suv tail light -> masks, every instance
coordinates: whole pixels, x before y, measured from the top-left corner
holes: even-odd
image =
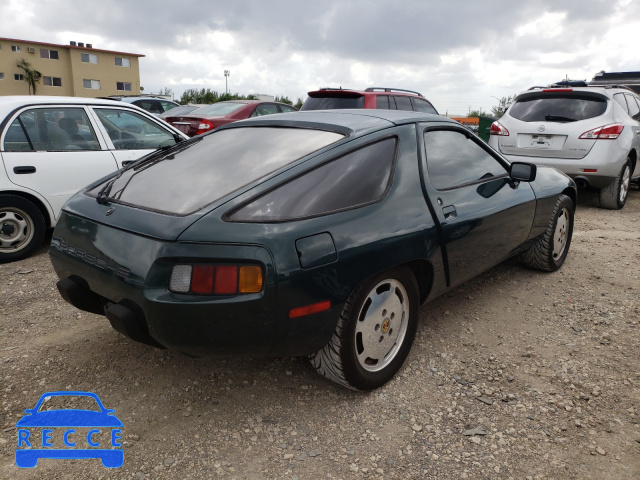
[[[507,136],[509,136],[509,131],[501,124],[497,121],[496,121],[494,122],[493,122],[490,128],[490,135]]]
[[[624,128],[624,125],[620,124],[610,124],[612,125],[607,125],[596,128],[583,133],[579,138],[582,139],[617,139],[620,135]]]
[[[202,134],[214,129],[215,125],[210,121],[205,119],[201,119],[201,121],[198,126],[198,131],[197,129],[196,135]]]
[[[169,284],[169,290],[176,293],[195,294],[212,294],[221,295],[236,294],[259,293],[262,289],[263,283],[262,268],[256,265],[200,264],[179,264],[173,266]]]

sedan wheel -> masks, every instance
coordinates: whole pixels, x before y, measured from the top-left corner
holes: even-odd
[[[28,257],[40,246],[44,237],[45,225],[43,216],[39,209],[32,203],[24,198],[12,195],[0,195],[0,263],[5,263]]]
[[[334,334],[328,345],[310,357],[310,361],[320,374],[339,384],[353,389],[370,390],[379,387],[391,379],[400,368],[409,352],[415,336],[418,320],[418,309],[419,297],[417,283],[413,274],[407,267],[398,267],[375,276],[364,282],[353,291],[346,303],[341,314]]]

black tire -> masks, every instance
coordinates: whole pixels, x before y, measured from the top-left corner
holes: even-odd
[[[7,263],[28,257],[41,246],[45,233],[45,221],[42,213],[37,206],[27,199],[14,195],[0,195],[0,263]]]
[[[631,163],[630,159],[627,159],[618,176],[607,186],[600,190],[600,204],[601,208],[616,210],[623,208],[627,200],[630,185],[631,173]]]
[[[415,336],[418,322],[419,294],[416,279],[407,267],[397,267],[370,278],[357,287],[350,295],[342,311],[332,339],[325,347],[309,357],[311,363],[321,375],[347,388],[358,390],[370,390],[380,387],[391,379],[401,367],[409,352]]]
[[[575,206],[569,196],[561,194],[557,201],[545,232],[541,235],[529,243],[527,247],[520,253],[521,262],[528,267],[544,271],[554,271],[560,268],[564,262],[568,253],[571,242],[573,230]]]

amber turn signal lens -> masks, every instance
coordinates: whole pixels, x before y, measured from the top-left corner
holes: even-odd
[[[262,269],[258,266],[241,266],[239,270],[239,293],[257,293],[261,291],[263,283],[262,274]]]

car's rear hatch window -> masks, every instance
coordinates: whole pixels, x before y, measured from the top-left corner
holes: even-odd
[[[334,92],[310,92],[309,96],[300,109],[301,111],[308,110],[343,109],[359,109],[364,108],[364,95],[354,92],[345,92],[338,91]]]
[[[198,139],[186,147],[143,162],[123,171],[116,177],[101,184],[90,191],[88,195],[107,196],[111,201],[150,210],[177,215],[188,215],[217,200],[309,154],[341,139],[345,136],[339,133],[312,129],[261,127],[224,129]]]
[[[564,92],[566,93],[541,93],[537,95],[527,96],[516,101],[509,110],[509,116],[525,122],[555,122],[564,123],[585,120],[602,115],[606,111],[607,103],[606,98],[583,95],[576,93]]]

